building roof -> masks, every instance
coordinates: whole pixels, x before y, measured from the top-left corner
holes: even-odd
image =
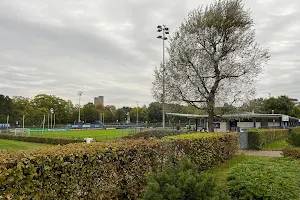
[[[277,114],[268,114],[250,113],[241,113],[243,114],[239,114],[221,115],[217,115],[217,117],[228,119],[232,119],[235,118],[239,119],[244,118],[270,118],[274,119],[275,118],[279,118],[287,115]],[[173,113],[166,113],[166,115],[175,116],[184,117],[192,119],[199,118],[208,118],[208,115],[203,115],[191,114]],[[292,119],[298,119],[293,117],[292,117],[288,117]]]

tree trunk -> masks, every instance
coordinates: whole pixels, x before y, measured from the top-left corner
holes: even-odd
[[[212,100],[207,103],[208,121],[208,131],[210,132],[214,132],[214,113],[215,115],[214,110],[214,101]]]

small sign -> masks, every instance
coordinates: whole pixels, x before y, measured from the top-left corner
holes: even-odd
[[[282,115],[282,121],[286,122],[289,121],[289,116],[287,115]]]

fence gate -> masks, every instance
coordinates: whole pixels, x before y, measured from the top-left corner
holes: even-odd
[[[240,149],[248,149],[248,132],[239,132],[239,145]]]

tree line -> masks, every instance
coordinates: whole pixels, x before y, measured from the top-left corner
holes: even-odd
[[[50,110],[52,107],[54,111],[56,124],[73,124],[78,122],[79,109],[79,105],[73,104],[72,101],[63,99],[54,95],[40,94],[31,99],[26,97],[16,96],[11,97],[0,94],[0,123],[6,123],[7,117],[9,115],[9,122],[11,125],[22,124],[23,117],[25,114],[25,126],[41,126],[45,115],[47,125],[47,118],[50,114]],[[162,119],[162,104],[158,102],[153,102],[148,105],[144,105],[140,107],[126,107],[126,106],[119,108],[113,105],[108,105],[104,106],[102,113],[104,113],[104,123],[116,123],[125,124],[128,112],[130,116],[131,123],[136,123],[137,119],[137,114],[139,123],[161,123]],[[100,120],[100,116],[99,109],[91,102],[81,105],[80,119],[86,123],[98,123]],[[166,111],[169,112],[203,114],[203,112],[196,109],[191,106],[172,104],[166,104]],[[185,122],[188,120],[175,117],[169,117],[167,120],[173,123],[180,121]]]
[[[7,116],[9,115],[9,121],[11,125],[15,125],[16,122],[22,123],[23,114],[25,117],[25,122],[26,126],[41,126],[45,114],[46,118],[50,112],[52,107],[56,116],[56,124],[73,124],[78,122],[79,105],[75,105],[69,100],[65,100],[57,96],[44,94],[38,94],[32,99],[20,96],[15,96],[11,97],[3,95],[0,95],[0,123],[6,123]],[[285,114],[291,116],[300,118],[300,105],[297,99],[286,96],[266,98],[259,98],[251,100],[241,106],[237,107],[230,105],[225,105],[221,107],[216,107],[216,115],[230,114],[250,112],[271,114],[272,113]],[[108,105],[104,106],[104,123],[118,123],[122,124],[126,123],[127,113],[130,114],[131,123],[136,123],[138,113],[138,123],[156,123],[160,124],[162,120],[162,104],[158,102],[151,102],[148,106],[144,105],[140,107],[125,107],[118,108],[113,105]],[[89,102],[82,106],[81,107],[81,114],[80,118],[86,123],[94,123],[99,122],[99,111],[92,102]],[[197,109],[190,105],[166,104],[166,112],[196,114],[207,114],[207,112],[203,110]],[[177,117],[167,116],[166,123],[176,123],[180,122],[184,123],[188,122],[189,119]]]

